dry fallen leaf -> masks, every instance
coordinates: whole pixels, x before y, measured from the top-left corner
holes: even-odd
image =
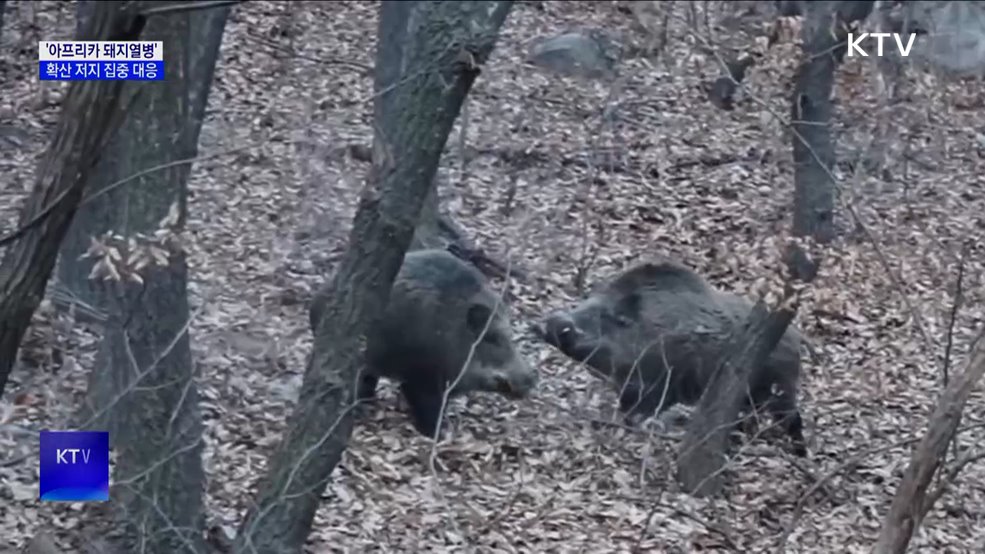
[[[721,70],[686,28],[687,11],[703,4],[676,2],[665,48],[655,61],[627,55],[618,68],[625,80],[614,99],[605,84],[547,75],[522,63],[533,40],[595,25],[643,45],[648,39],[614,3],[525,2],[515,5],[496,50],[470,93],[463,165],[456,128],[438,174],[444,206],[481,246],[522,265],[533,279],[511,287],[517,330],[580,296],[571,284],[580,266],[587,286],[655,252],[681,258],[721,288],[749,295],[771,288],[782,265],[778,250],[789,239],[794,170],[788,129],[790,85],[800,59],[798,19],[783,20],[782,41],[772,45],[742,83],[747,97],[727,115],[707,103],[696,85]],[[229,21],[198,151],[203,155],[256,145],[192,167],[186,236],[192,304],[201,309],[189,330],[205,422],[208,516],[234,530],[283,430],[312,345],[305,303],[329,278],[341,257],[369,164],[333,154],[337,145],[372,145],[373,79],[351,64],[374,64],[377,5],[370,3],[246,3],[236,6]],[[804,468],[820,476],[873,447],[860,466],[833,474],[825,489],[810,496],[783,552],[868,552],[910,451],[903,441],[921,430],[938,395],[960,243],[977,244],[967,260],[964,305],[954,326],[951,373],[961,370],[973,333],[982,325],[985,162],[980,150],[985,111],[957,107],[957,98],[981,96],[976,83],[957,83],[907,68],[908,90],[897,104],[879,98],[874,60],[852,58],[838,68],[833,122],[842,204],[836,219],[842,238],[823,249],[820,273],[802,300],[796,322],[821,352],[822,364],[806,363],[801,396],[813,455]],[[537,397],[517,403],[486,395],[450,409],[451,439],[439,448],[437,474],[425,465],[431,442],[413,433],[397,388],[387,382],[359,425],[318,511],[308,547],[313,551],[631,552],[718,551],[773,552],[794,508],[813,482],[770,442],[758,440],[738,453],[728,497],[700,501],[679,493],[671,479],[677,442],[647,425],[637,432],[595,422],[614,403],[614,395],[588,372],[528,338],[518,338],[523,353],[542,370]],[[5,149],[0,182],[0,236],[12,231],[41,153],[59,117],[58,105],[36,108],[35,59],[2,48],[5,94],[0,95],[0,119],[28,130],[24,146]],[[99,337],[80,326],[67,326],[56,337],[78,363],[33,368],[10,424],[32,429],[55,428],[69,420],[95,363]],[[985,539],[985,465],[977,463],[949,490],[911,545],[913,552],[980,552]],[[0,520],[0,535],[21,546],[46,522],[70,519],[69,507],[37,501],[37,465],[29,458],[3,475],[16,509]],[[37,3],[45,33],[69,38],[75,30],[71,3]],[[853,206],[933,338],[927,346],[903,296],[864,234],[843,208]],[[867,165],[876,133],[887,136],[885,172],[848,180],[847,166]],[[100,262],[93,277],[119,278],[120,251],[94,239],[90,251]],[[30,43],[33,28],[12,8],[4,20],[4,44]],[[985,422],[985,397],[975,392],[963,420],[969,427]],[[25,451],[35,440],[0,431],[0,450]],[[141,264],[168,258],[136,240]],[[961,435],[964,446],[985,444],[980,426]],[[229,349],[226,332],[252,338]],[[49,316],[38,316],[34,328],[52,329]],[[273,349],[278,364],[259,363]],[[159,241],[172,235],[154,231],[147,240]]]

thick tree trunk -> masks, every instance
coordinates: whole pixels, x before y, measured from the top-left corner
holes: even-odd
[[[66,308],[73,303],[78,303],[81,312],[94,315],[97,320],[103,318],[105,300],[97,283],[88,278],[94,260],[81,258],[89,246],[92,238],[112,229],[124,235],[130,234],[129,212],[157,194],[153,177],[148,177],[107,192],[81,205],[60,250],[57,271],[57,281],[53,286],[53,299],[60,308]],[[191,149],[182,149],[191,157],[196,150],[197,141],[212,80],[219,44],[229,8],[227,7],[183,13],[173,16],[185,18],[191,13],[191,29],[181,31],[196,38],[183,56],[191,73],[188,77],[188,92],[182,93],[190,103],[192,109],[188,115],[191,127],[183,131],[191,136]],[[99,183],[91,182],[89,192],[93,194],[103,187],[156,164],[151,162],[156,154],[148,149],[147,160],[133,167],[127,157],[105,156],[95,168],[101,178]],[[146,135],[146,126],[160,117],[160,113],[151,113],[142,107],[130,116],[134,123],[122,127],[110,149],[114,151],[124,145],[144,143],[150,140]],[[80,25],[92,10],[95,3],[85,0],[79,3],[77,14]],[[140,100],[160,106],[162,100],[143,98]],[[161,91],[152,87],[142,94]],[[181,159],[169,156],[166,162]],[[168,70],[168,82],[172,73]]]
[[[689,422],[678,456],[677,474],[678,480],[684,490],[696,496],[716,494],[724,484],[723,470],[728,448],[728,436],[734,428],[746,392],[749,376],[765,362],[785,332],[795,313],[795,308],[786,301],[771,314],[761,300],[754,306],[742,327],[735,330],[723,351],[714,376],[702,396],[696,411]]]
[[[373,170],[360,199],[346,253],[332,282],[323,317],[315,335],[314,350],[305,374],[298,403],[290,419],[285,438],[269,462],[269,470],[236,539],[235,552],[300,553],[310,529],[322,493],[347,444],[352,429],[355,377],[364,365],[365,332],[382,314],[393,280],[403,260],[427,196],[431,193],[439,159],[455,120],[481,65],[488,59],[512,1],[424,1],[412,2],[384,1],[381,6],[378,37]]]
[[[118,456],[114,472],[113,507],[134,552],[138,543],[142,552],[163,554],[177,552],[203,553],[207,551],[203,538],[204,516],[203,426],[186,327],[189,316],[187,297],[187,267],[183,252],[173,251],[167,267],[150,266],[139,272],[143,284],[124,281],[103,283],[114,294],[107,294],[108,318],[91,385],[91,395],[102,399],[97,408],[111,410],[110,425],[92,427],[109,430],[114,449]]]
[[[44,295],[45,288],[56,261],[59,246],[68,229],[84,190],[93,160],[97,159],[122,117],[121,97],[123,81],[81,81],[72,83],[67,93],[54,139],[38,167],[37,183],[20,216],[18,230],[0,244],[11,242],[0,266],[0,395],[2,393],[17,356],[18,347],[36,309]],[[135,2],[98,2],[83,38],[90,40],[139,40],[144,24],[144,18],[138,15]]]
[[[110,430],[112,443],[119,455],[115,473],[117,515],[135,543],[148,552],[205,552],[203,499],[202,424],[188,338],[187,268],[183,252],[174,248],[167,267],[150,266],[139,272],[141,282],[88,280],[95,259],[77,260],[92,238],[110,230],[125,238],[153,235],[175,206],[170,229],[180,230],[184,222],[190,164],[181,164],[150,174],[93,199],[80,210],[73,226],[72,239],[63,245],[63,255],[72,259],[76,279],[107,314],[104,335],[94,370],[90,375],[88,409],[93,428]],[[216,59],[229,7],[152,16],[144,33],[145,39],[164,41],[167,79],[154,88],[140,87],[141,94],[123,127],[108,147],[88,182],[93,192],[148,168],[194,157]],[[167,5],[171,2],[145,2],[143,8]]]
[[[408,250],[416,250],[436,248],[445,248],[447,243],[455,241],[455,237],[444,237],[439,221],[441,217],[438,182],[436,182],[425,199],[414,235]]]
[[[3,28],[5,8],[6,0],[0,0],[0,43],[2,43]]]
[[[92,0],[78,0],[76,11],[76,36],[80,37],[89,19],[92,15],[95,7],[96,2]]]
[[[929,422],[926,434],[914,450],[910,463],[898,488],[889,512],[884,521],[876,544],[873,550],[873,554],[901,554],[905,552],[914,532],[919,525],[921,517],[930,510],[927,494],[928,487],[942,461],[959,425],[963,409],[972,391],[985,373],[985,333],[981,333],[977,339],[965,371],[948,385],[941,396]]]

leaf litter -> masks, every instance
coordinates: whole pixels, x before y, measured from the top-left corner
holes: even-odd
[[[456,400],[449,413],[450,439],[439,445],[435,473],[428,466],[432,443],[413,432],[393,387],[386,384],[366,420],[360,423],[322,499],[308,547],[311,552],[359,551],[781,551],[798,552],[868,551],[910,454],[936,401],[961,244],[972,244],[965,268],[964,305],[955,322],[951,372],[962,369],[974,332],[984,323],[981,251],[985,212],[981,96],[974,83],[950,82],[931,75],[911,76],[909,97],[889,106],[877,96],[875,63],[849,59],[838,71],[834,113],[843,201],[852,205],[900,281],[915,317],[862,229],[839,211],[840,239],[825,250],[823,267],[796,319],[818,349],[822,362],[806,364],[801,396],[811,442],[811,459],[798,463],[770,442],[754,440],[732,455],[731,482],[722,497],[698,500],[678,492],[672,477],[678,428],[652,421],[638,431],[610,424],[614,395],[586,371],[522,334],[526,323],[578,299],[578,290],[647,255],[673,254],[723,288],[751,295],[780,269],[778,251],[789,235],[793,180],[789,136],[773,114],[788,114],[789,88],[798,58],[796,44],[779,43],[748,74],[735,112],[721,112],[706,101],[699,84],[718,75],[717,62],[677,28],[656,61],[631,56],[621,61],[622,84],[611,119],[600,121],[610,90],[605,82],[544,73],[525,63],[531,43],[590,24],[638,41],[633,22],[612,3],[519,2],[509,17],[494,55],[468,98],[464,161],[460,123],[452,134],[440,171],[443,205],[480,245],[523,267],[533,279],[512,286],[519,345],[542,372],[537,398],[516,404],[490,395]],[[376,5],[356,2],[250,2],[237,6],[228,24],[200,143],[201,156],[239,149],[232,154],[196,164],[192,174],[187,240],[191,270],[190,301],[199,315],[190,327],[206,426],[207,511],[211,525],[235,530],[284,428],[312,345],[305,303],[330,274],[343,251],[354,207],[368,168],[348,152],[370,144]],[[13,545],[22,545],[44,525],[68,545],[95,533],[84,514],[99,507],[41,504],[25,492],[37,486],[33,431],[64,426],[84,393],[98,338],[44,304],[29,332],[2,413],[0,449],[19,463],[0,465],[0,522]],[[63,86],[37,83],[25,2],[10,2],[3,37],[0,125],[20,132],[2,165],[9,177],[0,187],[0,234],[13,230],[18,209],[32,186],[35,163],[55,126]],[[980,552],[985,545],[985,466],[973,462],[925,519],[911,546],[914,551]],[[853,179],[848,164],[867,151],[875,131],[889,125],[885,175]],[[984,440],[985,404],[979,388],[966,408],[959,448],[974,452]],[[41,3],[34,13],[41,27],[69,37],[75,22],[70,4]]]

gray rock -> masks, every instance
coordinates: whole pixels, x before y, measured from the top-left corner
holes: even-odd
[[[620,47],[602,31],[594,30],[569,32],[539,41],[532,47],[527,61],[537,66],[567,76],[578,76],[593,79],[611,79],[615,76],[617,63],[620,53]]]

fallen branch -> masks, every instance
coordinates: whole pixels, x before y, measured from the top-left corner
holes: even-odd
[[[910,463],[905,472],[872,552],[876,554],[900,554],[904,553],[924,514],[928,512],[935,497],[927,495],[927,490],[934,475],[941,463],[948,447],[954,436],[965,404],[973,388],[985,372],[985,343],[982,339],[984,331],[976,338],[970,359],[964,372],[946,387],[930,419],[926,434],[914,451]]]

